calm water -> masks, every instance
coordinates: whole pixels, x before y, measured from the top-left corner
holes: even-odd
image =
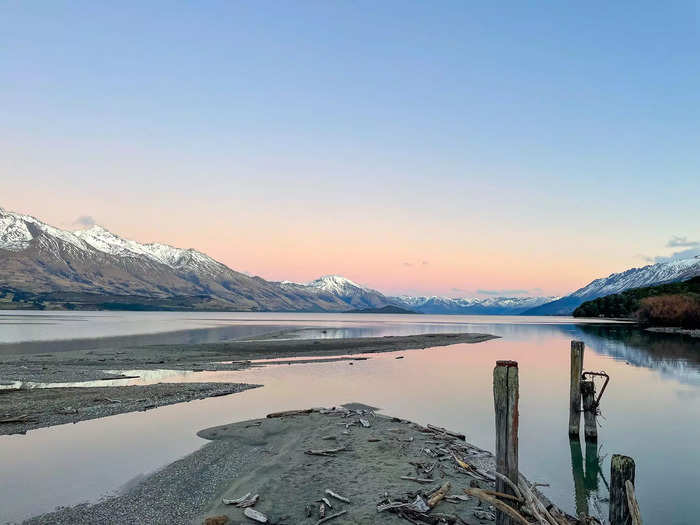
[[[259,334],[299,325],[305,329],[294,337],[346,337],[470,330],[500,335],[502,339],[475,344],[375,355],[366,361],[264,366],[240,372],[192,373],[152,372],[131,383],[166,381],[240,381],[260,383],[265,387],[235,395],[33,431],[24,436],[0,436],[0,521],[13,521],[63,505],[93,500],[192,451],[205,443],[194,434],[201,428],[265,415],[272,411],[357,401],[380,407],[387,413],[466,432],[468,441],[493,450],[492,368],[497,359],[514,359],[520,363],[520,469],[533,480],[552,484],[544,492],[568,512],[601,510],[605,516],[610,454],[625,453],[637,461],[637,491],[645,523],[694,524],[700,512],[697,475],[700,459],[700,342],[686,337],[644,333],[624,325],[573,324],[570,318],[541,318],[449,316],[396,316],[305,314],[172,314],[153,313],[25,314],[4,315],[0,323],[0,351],[57,351],[78,347],[113,347],[132,343],[135,337],[154,342],[211,341]],[[606,370],[612,378],[601,404],[604,418],[600,422],[598,449],[570,443],[567,435],[569,340],[578,338],[586,342],[585,370]]]

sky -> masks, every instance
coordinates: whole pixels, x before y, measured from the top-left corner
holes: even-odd
[[[696,2],[614,2],[224,1],[113,2],[0,0],[0,207],[37,216],[58,227],[76,228],[95,222],[124,237],[199,249],[235,269],[275,280],[307,281],[325,274],[340,274],[384,292],[462,296],[566,294],[599,277],[681,253],[700,253],[700,45]]]

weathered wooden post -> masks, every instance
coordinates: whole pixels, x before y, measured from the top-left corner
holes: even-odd
[[[581,405],[581,393],[580,386],[583,369],[584,342],[580,341],[571,341],[571,357],[570,380],[570,410],[569,435],[573,437],[578,437],[580,433]]]
[[[616,454],[612,456],[611,465],[609,514],[610,525],[627,525],[632,523],[631,515],[629,509],[627,495],[626,484],[627,480],[634,484],[635,476],[635,461],[630,457]]]
[[[519,481],[518,456],[518,408],[519,394],[518,363],[513,361],[497,361],[493,374],[493,382],[496,434],[496,471],[506,476],[517,486]],[[496,510],[496,525],[510,525],[515,522],[503,512]],[[515,495],[509,485],[501,479],[496,479],[496,491]]]
[[[593,381],[589,380],[581,381],[580,387],[583,400],[584,426],[584,433],[586,441],[597,441],[596,409],[595,404],[595,385]]]

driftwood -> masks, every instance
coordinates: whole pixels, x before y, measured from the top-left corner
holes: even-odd
[[[430,496],[427,502],[428,506],[432,509],[447,495],[451,487],[451,482],[447,481],[434,493]]]
[[[35,422],[36,420],[37,419],[33,418],[27,414],[23,415],[22,415],[9,418],[0,420],[0,424],[11,423],[20,423]]]
[[[631,481],[627,480],[626,479],[625,483],[627,503],[632,525],[642,525],[641,513],[635,495],[634,486]]]
[[[250,497],[250,493],[247,493],[247,494],[239,498],[229,499],[224,498],[223,497],[222,502],[227,505],[236,505],[246,500]]]
[[[344,497],[333,491],[329,489],[325,489],[325,494],[340,501],[350,504],[351,502],[348,498]]]
[[[268,523],[268,518],[263,514],[249,507],[244,509],[244,515],[250,519],[257,522],[262,523]]]
[[[435,433],[444,434],[461,440],[466,442],[466,435],[461,433],[450,431],[444,428],[428,424],[427,429]]]
[[[368,420],[361,418],[360,417],[359,421],[362,426],[366,428],[368,428],[371,426]]]
[[[326,506],[329,508],[332,508],[332,504],[330,502],[328,498],[324,497],[322,497],[320,501]]]
[[[436,481],[434,479],[420,478],[409,476],[401,476],[402,481],[403,480],[414,481],[420,483],[432,483]]]
[[[332,449],[322,449],[316,450],[312,449],[305,451],[305,454],[310,455],[329,456],[333,456],[335,453],[346,450],[345,446]]]
[[[291,410],[271,413],[266,416],[268,418],[276,418],[289,416],[309,414],[315,410],[313,409],[306,409],[302,410]]]
[[[319,525],[326,522],[343,515],[347,513],[347,510],[344,510],[337,513],[333,514],[321,519],[316,522],[316,525]]]
[[[259,497],[258,493],[252,497],[241,502],[236,505],[237,507],[242,508],[250,507],[254,506],[257,502],[259,498]]]
[[[493,506],[498,510],[506,514],[514,520],[522,525],[530,525],[528,521],[516,510],[510,506],[494,497],[484,492],[483,490],[475,488],[470,488],[463,490],[467,495],[475,497]]]

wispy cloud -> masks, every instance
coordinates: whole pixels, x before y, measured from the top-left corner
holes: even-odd
[[[687,237],[683,236],[673,236],[668,242],[666,246],[669,247],[687,247],[685,248],[700,247],[700,241],[690,241]]]
[[[686,248],[682,250],[674,252],[670,255],[666,256],[657,256],[653,258],[645,258],[647,261],[657,263],[675,260],[688,259],[700,255],[700,241],[693,241],[684,236],[674,236],[666,243],[666,247],[682,248]]]
[[[500,296],[504,296],[527,295],[531,292],[529,290],[521,289],[502,289],[492,290],[478,289],[477,293],[485,295]]]
[[[91,216],[87,215],[82,215],[84,216],[79,216],[74,222],[73,224],[85,227],[91,227],[95,225],[96,225],[96,223],[95,219]]]
[[[429,265],[429,261],[425,260],[424,260],[417,262],[413,262],[407,261],[402,263],[402,266],[407,267],[425,266]]]

